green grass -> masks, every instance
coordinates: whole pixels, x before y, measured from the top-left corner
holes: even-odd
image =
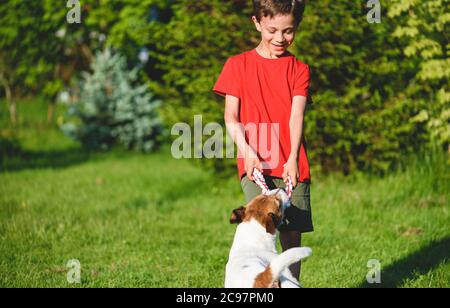
[[[228,221],[231,210],[243,204],[244,200],[237,177],[219,181],[210,173],[196,167],[188,161],[173,159],[167,147],[158,153],[150,155],[132,153],[88,154],[74,142],[66,138],[54,127],[44,126],[45,110],[39,104],[29,107],[33,114],[27,114],[25,103],[21,111],[25,117],[15,133],[7,127],[5,114],[0,115],[0,132],[15,137],[21,149],[4,156],[0,176],[0,287],[222,287],[225,267],[234,232]],[[305,287],[374,287],[365,283],[369,258],[381,261],[381,287],[450,287],[450,248],[449,167],[444,155],[430,155],[412,161],[406,169],[382,178],[368,175],[349,177],[314,175],[311,191],[315,232],[304,236],[303,244],[312,247],[315,255],[303,265],[302,282]],[[81,285],[70,285],[67,281],[67,261],[78,258],[82,265]]]

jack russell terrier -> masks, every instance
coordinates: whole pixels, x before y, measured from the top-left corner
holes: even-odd
[[[241,207],[233,211],[230,220],[231,224],[238,224],[226,267],[225,288],[269,288],[273,287],[292,288],[301,287],[299,282],[291,273],[288,267],[292,264],[311,256],[312,250],[306,247],[290,249],[278,255],[276,247],[276,231],[283,218],[284,210],[291,205],[289,198],[283,188],[270,191],[267,195],[261,195],[252,200],[246,207]]]

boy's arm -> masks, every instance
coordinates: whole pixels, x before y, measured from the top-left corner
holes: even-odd
[[[291,150],[290,155],[284,169],[283,178],[286,182],[288,176],[291,176],[292,181],[294,186],[298,185],[297,184],[297,180],[299,176],[298,163],[299,154],[303,133],[304,115],[307,103],[307,97],[301,96],[295,96],[293,99],[289,126],[290,130]]]
[[[226,127],[231,137],[237,146],[240,152],[244,154],[245,166],[248,178],[253,181],[252,172],[255,167],[262,170],[262,165],[258,159],[256,151],[246,142],[245,135],[245,131],[244,126],[240,123],[239,116],[239,105],[240,103],[239,98],[230,95],[226,95],[225,109],[224,116]]]

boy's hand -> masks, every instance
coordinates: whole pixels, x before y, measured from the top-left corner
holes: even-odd
[[[254,167],[262,171],[263,169],[262,163],[260,161],[256,154],[244,158],[245,169],[247,174],[247,177],[252,181],[254,181],[253,176]]]
[[[290,176],[293,184],[294,189],[295,188],[297,184],[297,182],[299,175],[298,167],[298,163],[297,159],[291,158],[289,158],[287,162],[284,166],[284,171],[282,176],[285,183],[287,183],[288,179],[289,175]]]

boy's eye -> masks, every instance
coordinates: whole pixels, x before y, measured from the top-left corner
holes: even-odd
[[[292,29],[289,29],[282,32],[285,34],[292,34],[294,31]],[[275,29],[269,29],[269,33],[272,34],[274,34],[278,31]]]

